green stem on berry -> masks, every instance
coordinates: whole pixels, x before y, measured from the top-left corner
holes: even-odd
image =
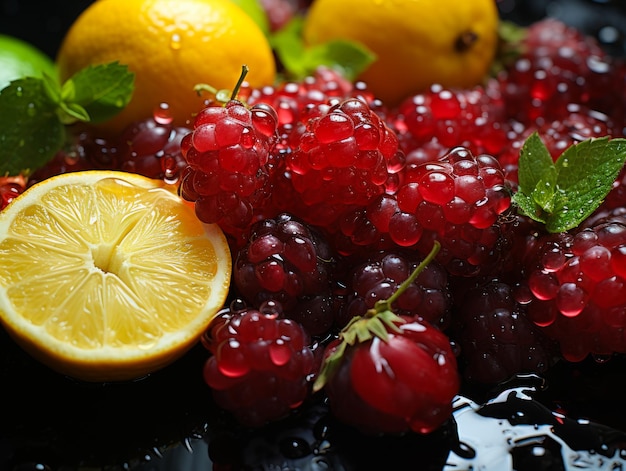
[[[314,393],[321,390],[328,381],[336,372],[340,366],[348,346],[352,346],[369,341],[375,336],[387,343],[389,331],[399,331],[398,325],[404,323],[403,319],[394,313],[391,306],[435,258],[440,249],[440,243],[436,240],[430,252],[415,269],[411,274],[388,299],[377,301],[374,307],[368,310],[364,316],[355,316],[339,333],[339,343],[335,349],[325,360],[319,374],[314,383],[313,388]]]
[[[207,92],[215,96],[216,100],[220,103],[226,103],[232,100],[236,100],[240,89],[249,70],[248,66],[244,64],[242,67],[242,71],[235,86],[232,91],[225,89],[218,89],[208,84],[202,83],[194,85],[194,91],[200,96],[203,92]]]
[[[368,310],[366,316],[372,317],[384,311],[390,311],[392,305],[417,278],[430,263],[434,260],[440,249],[440,243],[436,240],[430,252],[411,274],[398,288],[388,299],[377,301],[373,309]]]
[[[230,98],[231,100],[235,100],[236,99],[240,89],[246,77],[249,70],[248,66],[244,64],[243,66],[242,64],[242,71],[238,80],[231,94]]]

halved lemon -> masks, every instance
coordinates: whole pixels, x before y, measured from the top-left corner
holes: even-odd
[[[124,172],[108,171],[84,171],[56,176],[34,185],[13,201],[0,215],[0,320],[9,334],[31,355],[61,373],[84,381],[114,381],[136,379],[162,368],[179,358],[195,344],[225,301],[229,288],[232,262],[226,238],[218,226],[202,224],[196,217],[193,208],[163,182]]]

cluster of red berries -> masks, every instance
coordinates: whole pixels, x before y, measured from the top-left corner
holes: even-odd
[[[51,174],[85,168],[117,168],[179,182],[181,195],[194,203],[200,220],[219,224],[230,239],[234,263],[232,298],[243,300],[220,315],[203,340],[210,354],[204,373],[218,403],[250,426],[281,418],[323,388],[337,417],[362,429],[375,432],[432,431],[449,418],[451,401],[459,389],[459,379],[493,385],[519,373],[544,373],[557,361],[626,353],[626,189],[626,172],[622,172],[602,206],[579,227],[554,235],[517,210],[511,196],[518,190],[519,151],[529,135],[538,132],[554,161],[569,146],[597,136],[623,137],[626,68],[581,34],[552,19],[530,26],[521,54],[497,76],[470,90],[449,89],[436,85],[390,110],[372,95],[363,82],[352,83],[324,67],[306,79],[254,90],[244,84],[236,100],[208,105],[185,130],[154,118],[137,124],[117,143],[104,142],[85,135],[32,177],[34,181]]]

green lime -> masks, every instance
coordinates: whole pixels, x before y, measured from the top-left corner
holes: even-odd
[[[53,60],[44,53],[32,45],[24,41],[17,38],[5,35],[0,35],[0,90],[6,87],[10,81],[28,76],[35,77],[41,77],[44,72],[53,77],[56,77],[56,69]]]
[[[244,10],[257,24],[266,35],[270,34],[269,33],[269,23],[266,12],[261,4],[259,0],[230,0],[236,4]]]

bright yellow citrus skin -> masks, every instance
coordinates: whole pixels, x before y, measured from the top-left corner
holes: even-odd
[[[200,224],[192,207],[162,182],[123,172],[103,171],[86,171],[59,175],[35,184],[10,203],[0,214],[0,322],[17,343],[38,360],[63,374],[85,381],[118,381],[138,379],[174,362],[196,344],[225,301],[230,286],[231,257],[227,241],[219,226]]]
[[[253,87],[271,84],[275,81],[276,65],[268,40],[257,24],[236,4],[228,0],[100,0],[90,5],[76,20],[67,33],[58,52],[57,61],[62,81],[88,65],[119,61],[135,73],[135,91],[130,103],[118,116],[100,127],[113,133],[118,132],[131,122],[147,118],[162,102],[167,103],[176,124],[185,125],[201,108],[206,96],[199,97],[193,87],[202,82],[218,89],[233,89],[245,63],[250,71],[246,79]]]
[[[332,39],[350,39],[360,42],[376,54],[377,60],[360,76],[376,95],[390,105],[395,105],[410,95],[423,91],[435,83],[448,87],[471,87],[481,82],[487,73],[495,55],[497,44],[498,11],[494,0],[315,0],[312,5],[305,21],[303,33],[307,44],[319,44]]]

